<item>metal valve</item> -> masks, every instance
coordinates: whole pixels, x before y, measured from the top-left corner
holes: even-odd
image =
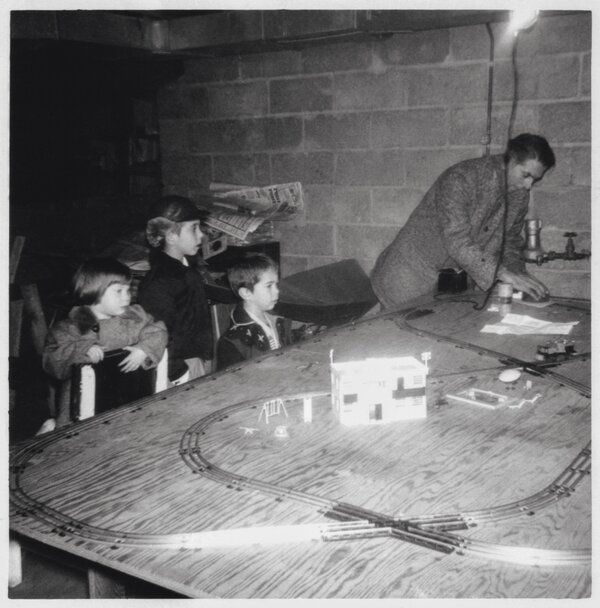
[[[559,259],[570,260],[568,261],[583,259],[591,256],[590,252],[585,250],[576,253],[573,239],[577,236],[577,232],[565,232],[563,236],[568,239],[564,251],[559,253],[552,251],[546,252],[542,249],[540,239],[541,221],[537,219],[528,219],[525,224],[526,238],[526,245],[522,252],[522,257],[525,262],[534,262],[538,265],[551,260]]]

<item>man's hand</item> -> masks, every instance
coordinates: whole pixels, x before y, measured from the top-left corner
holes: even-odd
[[[104,352],[102,348],[98,345],[94,345],[86,352],[86,358],[93,364],[100,362],[104,357]]]
[[[549,296],[549,292],[545,285],[528,274],[515,273],[505,268],[500,268],[497,276],[500,281],[512,284],[515,290],[526,292],[536,300],[541,300],[545,299]]]
[[[131,353],[123,359],[119,364],[120,370],[125,373],[137,370],[142,364],[145,360],[147,356],[145,352],[141,348],[128,346],[123,348]]]

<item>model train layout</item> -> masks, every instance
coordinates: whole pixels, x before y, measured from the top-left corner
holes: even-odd
[[[178,450],[179,455],[188,468],[191,481],[207,478],[230,489],[234,501],[245,491],[258,492],[275,497],[276,501],[292,501],[313,507],[324,520],[316,524],[272,527],[279,542],[294,542],[300,540],[342,541],[351,539],[387,536],[443,553],[529,565],[563,566],[591,562],[591,549],[542,549],[475,540],[459,532],[502,520],[525,518],[572,495],[576,488],[591,473],[591,442],[585,442],[576,457],[564,465],[564,470],[550,483],[528,495],[513,501],[484,508],[399,517],[338,500],[242,474],[222,466],[205,453],[205,441],[215,424],[226,422],[235,416],[252,414],[259,421],[264,412],[268,424],[269,416],[302,410],[305,422],[310,409],[312,419],[319,406],[331,412],[330,391],[325,387],[320,391],[268,396],[271,404],[263,413],[264,399],[249,399],[220,408],[198,420],[182,434]],[[113,547],[146,546],[177,548],[203,548],[212,542],[233,545],[267,540],[267,526],[257,526],[249,537],[248,530],[235,529],[226,534],[211,537],[211,530],[163,534],[155,534],[93,525],[84,520],[76,518],[37,499],[23,481],[23,476],[46,449],[101,424],[107,424],[128,412],[135,412],[154,402],[154,398],[148,398],[88,420],[80,422],[27,443],[13,451],[10,465],[10,499],[14,517],[32,518],[50,527],[50,535],[88,539]],[[568,389],[587,399],[591,397],[588,385],[557,372],[555,367],[536,360],[529,361],[419,327],[413,322],[430,313],[426,308],[383,315],[403,330],[475,352],[480,356],[501,361],[499,368],[516,367]],[[257,429],[247,426],[239,426],[250,439]]]

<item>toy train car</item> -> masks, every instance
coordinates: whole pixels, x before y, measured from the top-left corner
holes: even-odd
[[[540,361],[560,361],[568,359],[576,353],[574,342],[563,338],[550,341],[543,345],[538,346],[536,355],[536,359]]]

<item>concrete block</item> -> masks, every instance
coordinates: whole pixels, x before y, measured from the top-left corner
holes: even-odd
[[[480,156],[480,152],[479,148],[451,148],[443,150],[432,150],[410,151],[406,151],[406,185],[413,187],[429,189],[440,174],[446,169],[460,161]]]
[[[165,185],[173,186],[182,189],[198,189],[207,188],[212,180],[212,164],[210,156],[195,156],[187,155],[185,156],[171,156],[162,158],[162,180]]]
[[[450,49],[450,33],[448,29],[442,29],[411,33],[397,33],[390,38],[375,45],[375,49],[387,64],[396,64],[409,65],[444,62],[448,57]]]
[[[406,106],[409,78],[406,70],[397,68],[385,68],[380,72],[365,72],[334,75],[334,106],[336,110],[359,109],[401,108]]]
[[[544,55],[588,51],[591,47],[591,13],[587,14],[556,16],[546,16],[540,17],[533,27],[526,31],[522,31],[519,35],[518,44],[518,56],[523,57],[529,55]],[[506,45],[507,51],[504,55],[509,56],[510,45]],[[497,40],[502,39],[497,36]]]
[[[329,75],[320,77],[312,77],[271,80],[269,90],[270,113],[309,112],[315,112],[329,110],[333,108],[332,79]]]
[[[161,157],[176,156],[182,156],[191,150],[193,140],[190,133],[193,123],[186,120],[161,120],[159,125],[160,133]]]
[[[254,167],[255,159],[253,155],[214,155],[214,180],[220,182],[243,185],[255,185],[256,183]]]
[[[333,200],[334,220],[336,224],[365,224],[372,223],[370,190],[367,188],[336,188]]]
[[[273,183],[271,173],[270,156],[267,154],[258,154],[254,155],[255,163],[255,181],[256,185],[263,186],[269,185]]]
[[[332,256],[311,256],[307,258],[307,271],[315,268],[319,268],[326,265],[341,261],[343,258]]]
[[[582,61],[582,70],[581,79],[580,94],[584,96],[591,96],[591,55],[592,54],[588,53],[583,56]]]
[[[591,10],[581,14],[548,17],[539,20],[535,27],[539,37],[539,52],[543,54],[590,51],[592,42],[592,15]]]
[[[306,220],[313,222],[333,222],[334,218],[334,206],[333,202],[335,193],[335,187],[330,185],[315,185],[311,186],[303,187]]]
[[[305,131],[305,146],[307,150],[316,149],[334,149],[369,148],[370,115],[366,113],[351,113],[353,114],[317,115],[309,116],[304,119]]]
[[[324,224],[317,224],[307,223],[303,225],[299,225],[291,222],[275,222],[275,238],[281,242],[281,253],[284,255],[334,255],[333,245],[334,241],[333,232],[333,226]]]
[[[361,259],[368,259],[375,260],[381,252],[393,239],[397,232],[396,227],[387,227],[364,225],[340,225],[336,227],[337,255],[343,258],[350,258],[360,256]]]
[[[377,186],[394,185],[402,185],[404,181],[404,152],[396,150],[387,151],[347,152],[338,154],[337,159],[335,177],[335,183],[339,185],[360,185],[364,186],[371,185]]]
[[[579,79],[579,57],[574,55],[556,55],[534,56],[530,55],[518,58],[517,65],[519,76],[519,99],[540,99],[545,100],[550,99],[573,98],[577,96]],[[508,61],[496,62],[494,70],[494,100],[512,100],[514,81],[512,64]]]
[[[571,149],[571,184],[578,186],[591,186],[591,150],[589,146],[583,146],[581,147],[576,147]]]
[[[207,96],[205,88],[200,86],[188,86],[184,87],[162,89],[158,94],[158,110],[161,118],[183,119],[190,118],[203,118],[207,116],[208,106]]]
[[[185,61],[185,71],[179,82],[188,83],[198,83],[213,82],[232,81],[238,79],[239,75],[239,60],[237,56],[231,57],[207,58],[194,58]]]
[[[372,199],[372,215],[374,224],[389,225],[399,228],[405,224],[413,210],[415,209],[425,194],[425,190],[412,188],[373,188],[371,193]]]
[[[300,51],[284,51],[280,52],[274,52],[240,55],[240,73],[242,79],[259,78],[267,78],[277,76],[299,74],[302,72],[302,68],[301,55]]]
[[[266,82],[260,81],[255,81],[236,84],[216,85],[207,88],[208,96],[209,114],[214,117],[259,115],[265,115],[268,111],[268,94]]]
[[[177,88],[169,88],[163,89],[158,92],[158,111],[161,118],[203,118],[207,116],[208,104],[204,87],[179,87]]]
[[[375,265],[376,259],[369,259],[361,257],[355,257],[360,266],[367,276],[370,276],[373,269]],[[371,316],[380,312],[381,308],[378,302],[371,310],[366,313],[366,316]]]
[[[541,187],[544,189],[550,189],[558,187],[568,187],[571,183],[571,150],[567,147],[553,145],[553,149],[556,159],[556,163],[554,167],[544,175],[543,180],[534,186],[534,192]]]
[[[567,142],[571,143],[582,142],[589,142],[591,138],[591,106],[588,101],[580,102],[567,102],[548,104],[542,104],[539,109],[539,124],[540,130],[550,142]]]
[[[302,50],[302,66],[304,73],[333,72],[337,72],[347,70],[352,70],[365,69],[370,64],[371,58],[371,43],[337,43],[324,46],[319,46],[309,47]]]
[[[264,130],[264,121],[258,120],[221,120],[219,121],[198,121],[191,124],[190,136],[191,142],[191,151],[199,153],[237,153],[241,151],[250,151],[266,149],[266,140]]]
[[[291,153],[273,154],[271,157],[271,168],[273,181],[277,183],[292,181],[300,181],[303,185],[314,184],[330,184],[333,182],[334,168],[334,158],[332,153],[328,152],[317,152],[308,154],[298,153]]]
[[[270,150],[275,150],[296,149],[302,147],[303,129],[302,120],[298,117],[282,117],[280,118],[268,118],[263,120],[266,147]]]
[[[449,132],[448,110],[437,109],[418,109],[377,112],[373,113],[372,120],[372,148],[403,147],[419,147],[442,146],[447,145]]]
[[[455,106],[464,102],[468,103],[487,102],[487,93],[488,69],[483,65],[472,64],[472,65],[438,68],[425,68],[411,71],[408,95],[408,106]]]
[[[461,61],[483,59],[488,60],[490,52],[490,39],[485,25],[475,25],[473,26],[456,27],[450,29],[450,57],[454,60]]]
[[[586,187],[571,188],[547,190],[538,189],[533,194],[532,217],[537,217],[542,220],[542,225],[568,231],[591,230],[591,189]]]
[[[450,110],[449,129],[449,145],[478,145],[486,135],[487,125],[487,105],[470,105]],[[492,144],[503,149],[506,144],[506,140],[511,108],[506,105],[494,104],[492,108],[491,136]],[[519,109],[517,113],[513,131],[516,134],[524,132],[538,132],[538,120],[537,107],[532,104],[519,104]]]
[[[280,258],[280,277],[282,278],[307,270],[307,257],[303,256],[282,255]]]

